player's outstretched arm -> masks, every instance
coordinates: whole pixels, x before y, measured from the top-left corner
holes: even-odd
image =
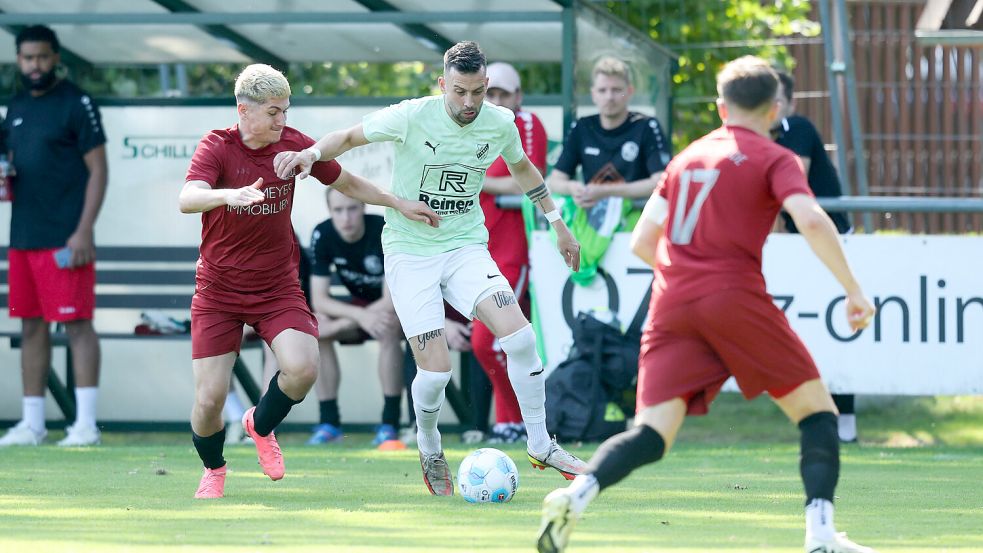
[[[395,209],[408,219],[426,224],[434,228],[438,227],[440,218],[429,206],[422,202],[401,199],[369,182],[365,179],[342,170],[341,174],[331,186],[343,194],[368,204],[383,206]]]
[[[642,214],[631,235],[630,245],[632,252],[649,266],[655,268],[656,264],[656,248],[664,230],[664,224],[668,214],[668,201],[659,194],[653,194],[646,204]]]
[[[875,312],[874,307],[864,294],[859,284],[856,280],[843,252],[835,226],[813,197],[805,194],[793,194],[783,201],[783,207],[792,218],[795,224],[814,252],[842,286],[847,296],[847,315],[850,326],[855,330],[866,328]]]
[[[323,137],[312,146],[299,152],[281,152],[274,158],[274,171],[280,179],[287,179],[296,168],[298,180],[308,177],[315,162],[332,160],[353,148],[367,144],[362,125],[359,124],[350,128],[332,132]]]
[[[260,190],[264,179],[260,178],[250,185],[236,189],[214,189],[205,181],[187,181],[181,191],[179,197],[179,206],[182,213],[196,213],[208,211],[221,206],[243,207],[261,203],[265,198],[265,194]]]
[[[527,157],[523,156],[519,162],[514,164],[508,164],[511,173],[516,182],[525,194],[543,211],[544,215],[555,231],[557,236],[557,247],[567,266],[575,272],[579,271],[580,263],[580,245],[566,226],[551,196],[550,191],[538,170]]]

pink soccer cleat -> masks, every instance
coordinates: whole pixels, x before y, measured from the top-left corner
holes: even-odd
[[[197,499],[214,499],[224,497],[224,486],[226,474],[226,465],[216,469],[210,469],[206,468],[194,497]]]
[[[275,481],[283,478],[285,471],[282,454],[274,433],[272,431],[266,436],[261,436],[254,430],[254,413],[256,408],[252,407],[243,415],[242,424],[246,432],[253,440],[257,450],[258,460],[265,474]]]

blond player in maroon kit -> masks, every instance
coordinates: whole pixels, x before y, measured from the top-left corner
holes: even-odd
[[[235,93],[239,123],[231,128],[211,131],[202,139],[194,155],[178,202],[183,213],[202,213],[202,241],[196,273],[196,289],[192,301],[192,354],[196,394],[191,416],[193,443],[206,468],[195,498],[223,498],[226,469],[223,451],[225,429],[222,412],[245,323],[251,325],[273,350],[280,370],[271,380],[266,395],[243,416],[243,426],[255,443],[262,471],[274,481],[284,477],[283,459],[273,431],[294,405],[303,400],[315,381],[318,364],[318,325],[305,300],[298,277],[299,252],[290,221],[296,177],[278,178],[272,168],[277,153],[305,149],[316,141],[285,124],[291,89],[284,75],[270,66],[257,64],[246,67],[236,80]],[[314,163],[311,173],[317,180],[365,203],[392,207],[411,220],[437,226],[438,216],[421,202],[402,200],[343,170],[336,161]]]
[[[636,426],[602,443],[586,469],[569,487],[556,490],[545,497],[538,546],[540,552],[562,552],[579,517],[596,494],[625,478],[633,469],[660,460],[671,446],[686,415],[703,415],[727,378],[733,375],[747,399],[766,391],[801,432],[800,472],[806,492],[806,553],[874,553],[835,531],[832,504],[839,471],[836,408],[808,351],[768,295],[761,269],[762,247],[781,207],[788,212],[813,250],[845,290],[848,322],[854,330],[866,327],[875,311],[854,277],[841,248],[834,225],[815,200],[796,155],[771,141],[768,133],[777,115],[778,77],[761,58],[747,56],[728,63],[717,76],[718,108],[724,126],[697,140],[671,162],[632,236],[632,251],[655,270],[652,297],[640,352]]]

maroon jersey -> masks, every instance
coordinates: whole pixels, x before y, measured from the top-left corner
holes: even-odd
[[[668,200],[669,208],[663,236],[658,245],[656,278],[653,287],[653,304],[663,308],[689,302],[718,290],[742,288],[765,292],[765,283],[761,270],[762,248],[784,200],[794,194],[812,195],[799,160],[795,154],[749,129],[733,126],[724,126],[697,140],[672,160],[655,192]]]
[[[489,233],[488,249],[493,259],[499,266],[519,266],[528,265],[528,248],[524,222],[521,209],[504,210],[495,206],[495,195],[482,192],[478,197],[485,217],[485,224]],[[546,131],[538,117],[529,112],[518,111],[515,118],[525,154],[538,169],[546,169],[547,142]],[[500,155],[486,171],[486,177],[511,177],[507,164]]]
[[[262,203],[245,207],[220,206],[202,213],[202,240],[197,271],[199,282],[214,283],[243,292],[257,292],[281,286],[283,282],[296,282],[298,278],[299,251],[292,231],[291,214],[295,182],[294,177],[284,180],[277,177],[273,168],[274,157],[278,152],[302,150],[314,144],[315,140],[290,127],[285,127],[279,142],[257,149],[251,149],[243,144],[237,126],[226,129],[214,130],[203,137],[194,154],[185,181],[204,181],[214,188],[239,188],[250,185],[259,178],[263,178],[262,190],[266,197]],[[341,174],[341,166],[334,160],[315,163],[311,174],[326,186],[332,184]]]

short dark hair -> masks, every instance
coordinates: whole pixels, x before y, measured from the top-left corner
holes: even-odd
[[[783,70],[776,70],[778,78],[782,85],[785,98],[788,102],[791,102],[795,86],[795,79],[787,72]]]
[[[486,58],[484,54],[477,43],[473,41],[463,41],[457,43],[445,52],[444,57],[444,70],[446,74],[452,68],[463,74],[473,74],[478,72],[484,67],[486,67]]]
[[[776,99],[778,84],[778,78],[774,69],[761,58],[754,56],[744,56],[727,63],[717,76],[717,87],[718,93],[724,100],[728,104],[747,111],[755,111],[764,107]]]
[[[24,42],[48,42],[55,53],[60,52],[60,43],[54,31],[49,27],[42,25],[34,25],[22,29],[17,35],[15,41],[17,54],[20,52],[21,46]]]

